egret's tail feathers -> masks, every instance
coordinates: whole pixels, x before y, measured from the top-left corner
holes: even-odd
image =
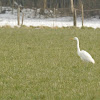
[[[93,60],[92,58],[92,63],[95,64],[94,58]]]

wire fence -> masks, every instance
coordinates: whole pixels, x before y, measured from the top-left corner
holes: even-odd
[[[39,15],[40,17],[38,18],[41,18],[41,15],[45,17],[46,18],[54,18],[63,17],[67,17],[68,16],[73,17],[73,19],[73,24],[76,19],[77,21],[77,18],[78,17],[85,17],[82,19],[98,16],[100,19],[100,9],[86,9],[88,10],[85,9],[84,8],[82,13],[82,9],[77,8],[73,8],[76,10],[76,14],[74,15],[71,9],[72,8],[45,8],[47,9],[40,8],[36,8],[32,7],[31,9],[33,10],[35,14],[33,15],[33,19],[34,18]],[[18,18],[17,17],[18,25],[21,23],[19,21],[21,20],[19,19],[22,14],[22,24],[24,23],[24,16],[26,16],[26,13],[23,12],[23,9],[28,9],[28,7],[20,7],[20,10],[18,6],[18,10],[17,7],[16,7],[12,9],[13,12],[13,9],[17,9],[17,12],[19,12],[17,16]],[[0,9],[1,7],[0,12],[1,13],[5,13],[6,9],[4,7],[4,10],[1,6]],[[29,12],[31,11],[28,10],[29,15],[28,15],[29,17],[31,13],[32,15],[32,11],[30,14]],[[20,13],[21,11],[22,13],[21,15]],[[74,18],[75,16],[76,17],[76,18]],[[84,22],[83,20],[82,23]],[[83,13],[85,14],[82,14]]]

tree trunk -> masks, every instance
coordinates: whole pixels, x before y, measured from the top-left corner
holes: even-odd
[[[0,13],[2,13],[2,2],[0,0]]]
[[[47,2],[48,1],[44,0],[44,9],[46,9],[47,3]]]
[[[14,4],[14,0],[13,0],[12,5],[12,13],[13,15]]]
[[[18,25],[20,25],[20,7],[18,5],[18,10],[17,15]]]
[[[73,0],[71,0],[71,10],[73,14],[74,9]]]

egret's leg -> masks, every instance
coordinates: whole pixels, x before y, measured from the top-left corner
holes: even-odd
[[[85,67],[88,67],[88,63],[87,62],[83,62],[85,63]]]
[[[86,64],[83,60],[82,63],[82,64],[84,68]]]
[[[91,63],[91,64],[90,68],[91,66],[90,70],[91,72],[94,67],[94,64]]]
[[[83,74],[86,69],[86,62],[83,61],[82,64],[82,66]]]
[[[92,75],[93,67],[94,66],[91,62],[89,65],[90,65],[88,73],[90,75]]]

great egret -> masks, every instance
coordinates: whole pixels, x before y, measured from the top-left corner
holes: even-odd
[[[90,62],[94,64],[95,64],[95,62],[91,55],[87,52],[83,50],[80,50],[79,43],[79,39],[76,37],[75,37],[72,39],[77,41],[77,53],[78,55],[81,59],[82,60],[86,62]]]

